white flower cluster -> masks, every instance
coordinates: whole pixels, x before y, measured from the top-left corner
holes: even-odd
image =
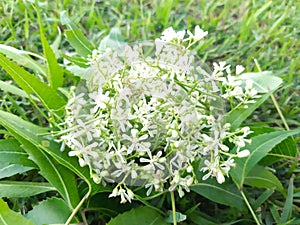
[[[171,28],[164,31],[162,37],[156,40],[154,54],[147,55],[143,45],[127,46],[121,50],[114,50],[108,49],[104,54],[95,51],[90,63],[92,73],[90,79],[85,84],[72,93],[66,109],[66,118],[60,139],[70,148],[69,155],[78,157],[81,166],[89,165],[92,177],[96,183],[117,183],[110,196],[121,196],[121,202],[131,201],[134,197],[132,186],[144,186],[147,190],[147,196],[154,192],[173,191],[177,190],[180,196],[184,196],[184,191],[188,192],[191,185],[197,183],[193,163],[203,159],[204,165],[199,169],[207,174],[202,178],[215,177],[219,183],[223,183],[231,167],[234,167],[234,157],[244,157],[250,154],[248,150],[238,151],[251,141],[245,138],[251,131],[246,127],[232,131],[229,124],[223,122],[223,118],[212,104],[217,99],[225,98],[229,99],[233,97],[245,103],[252,103],[256,93],[249,82],[244,89],[228,72],[229,67],[225,63],[215,64],[214,74],[201,73],[202,69],[194,66],[194,58],[190,53],[188,49],[207,34],[197,26],[194,33],[182,31],[176,32]],[[229,153],[229,148],[225,143],[238,147],[237,154]],[[224,95],[220,91],[222,82],[225,89]],[[227,70],[228,76],[223,76],[223,70]]]

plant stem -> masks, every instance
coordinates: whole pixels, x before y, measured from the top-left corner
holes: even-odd
[[[81,200],[73,211],[71,215],[70,215],[68,219],[64,225],[69,225],[74,217],[76,215],[80,208],[86,200],[87,200],[91,193],[92,189],[92,188],[89,182],[87,182],[89,189],[87,193]]]
[[[260,223],[257,217],[250,204],[247,198],[242,190],[240,190],[242,196],[246,204],[254,219],[257,225],[260,225]]]
[[[177,225],[176,216],[176,209],[175,202],[174,191],[171,191],[170,193],[171,197],[172,207],[173,221],[173,225]]]
[[[281,110],[277,101],[274,95],[273,94],[272,92],[271,95],[270,95],[274,105],[284,125],[286,130],[290,130],[290,129]],[[255,58],[254,61],[257,67],[259,72],[262,72],[260,65],[259,65],[257,60]]]

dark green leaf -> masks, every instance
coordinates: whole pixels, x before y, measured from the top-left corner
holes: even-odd
[[[36,195],[42,193],[50,191],[56,191],[56,190],[53,186],[48,183],[32,182],[9,181],[0,181],[0,197],[6,197],[11,198],[15,197],[18,198],[22,198]]]
[[[53,224],[64,224],[67,220],[71,213],[71,211],[63,200],[58,198],[53,197],[46,200],[40,203],[36,206],[30,211],[26,214],[26,218],[31,219],[36,225]]]
[[[93,186],[93,191],[96,192],[100,189],[100,185],[95,184],[90,177],[90,173],[88,167],[80,167],[78,161],[76,157],[69,157],[66,151],[62,152],[60,150],[60,145],[56,142],[52,140],[52,137],[42,136],[40,135],[47,133],[47,129],[35,125],[29,122],[25,121],[18,117],[14,115],[0,110],[0,123],[10,131],[16,136],[21,137],[21,140],[26,139],[30,143],[37,147],[38,151],[41,149],[50,155],[60,164],[66,167],[75,173],[82,178],[88,183]]]
[[[1,198],[0,200],[0,225],[35,225],[33,222],[23,217],[20,213],[14,212],[14,211],[9,209],[6,202],[4,202]]]
[[[5,162],[7,163],[0,163],[0,179],[1,179],[12,176],[14,175],[23,173],[33,169],[32,167],[26,167],[16,164],[12,164]]]
[[[41,128],[23,120],[16,116],[6,112],[0,111],[0,124],[4,126],[22,145],[23,149],[26,151],[30,158],[39,168],[41,173],[58,191],[63,197],[69,205],[70,207],[74,207],[79,203],[79,198],[77,190],[77,186],[74,174],[69,170],[63,166],[59,164],[49,155],[44,151],[37,147],[28,137],[29,136],[39,138],[34,134],[45,132],[45,129]],[[44,140],[44,145],[47,145]]]
[[[274,189],[268,189],[264,191],[256,200],[252,205],[253,210],[256,211],[270,196],[274,193]]]
[[[111,220],[107,225],[129,225],[127,224],[134,225],[166,225],[168,224],[160,214],[156,211],[148,207],[144,206],[143,207],[135,208],[129,211],[119,215]]]
[[[244,181],[248,174],[255,165],[272,150],[275,146],[288,137],[300,133],[300,129],[295,130],[287,131],[280,131],[263,134],[256,136],[252,138],[252,144],[245,147],[247,149],[251,152],[250,156],[243,158],[238,158],[234,161],[236,161],[236,168],[230,170],[230,175],[239,188],[242,188]]]
[[[288,193],[284,207],[280,218],[279,223],[284,224],[286,224],[288,220],[292,219],[291,218],[291,216],[293,209],[293,205],[294,183],[294,179],[293,176],[290,180],[288,189]]]
[[[17,140],[13,139],[10,139],[6,140],[0,140],[0,162],[7,162],[12,164],[16,164],[23,165],[23,166],[37,168],[37,166],[28,158],[28,154],[20,147],[20,143]]]
[[[255,187],[271,189],[274,188],[284,194],[284,189],[278,178],[269,170],[262,166],[256,165],[249,173],[245,179],[244,184],[246,184]]]
[[[235,185],[227,183],[219,184],[214,180],[208,180],[204,181],[200,180],[200,181],[197,185],[191,186],[191,190],[214,202],[225,205],[238,208],[241,209],[241,208],[245,208],[245,205],[243,199]]]

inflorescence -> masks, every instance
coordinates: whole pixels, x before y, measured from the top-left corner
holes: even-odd
[[[214,176],[218,183],[223,183],[228,175],[230,169],[235,166],[234,157],[248,157],[249,150],[239,150],[252,141],[246,137],[251,131],[247,126],[233,130],[225,118],[226,111],[235,107],[245,107],[249,104],[253,103],[258,96],[251,80],[244,82],[240,81],[237,76],[232,75],[230,66],[223,62],[213,64],[213,72],[209,73],[197,64],[197,59],[192,54],[190,48],[204,38],[208,34],[197,26],[194,34],[189,31],[174,31],[172,27],[165,30],[160,38],[156,39],[152,46],[146,46],[142,44],[132,46],[127,45],[119,49],[107,49],[105,53],[95,49],[93,54],[89,59],[91,72],[90,77],[80,88],[72,90],[66,109],[66,117],[60,135],[60,140],[70,148],[69,156],[77,156],[81,166],[89,166],[91,175],[95,182],[104,185],[111,182],[116,184],[110,196],[120,196],[122,204],[134,198],[134,186],[144,186],[147,190],[147,195],[157,192],[170,191],[178,191],[180,198],[188,191],[190,186],[199,182],[196,177],[196,169],[204,173],[203,180]],[[236,75],[243,73],[244,67],[238,65],[235,70]],[[200,162],[200,167],[195,165]],[[233,148],[237,149],[232,153]]]

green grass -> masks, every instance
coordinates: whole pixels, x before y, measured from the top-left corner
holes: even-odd
[[[84,34],[94,45],[98,46],[102,38],[107,35],[112,27],[119,27],[127,42],[134,42],[153,39],[159,36],[164,29],[172,25],[174,29],[192,29],[197,25],[209,32],[205,42],[197,46],[197,53],[201,60],[209,65],[216,61],[225,61],[233,65],[240,64],[245,66],[247,71],[259,71],[254,60],[257,61],[262,70],[269,70],[284,80],[282,87],[274,94],[285,119],[291,129],[299,127],[300,123],[300,11],[300,0],[275,0],[271,1],[255,0],[222,0],[218,1],[210,0],[187,0],[183,1],[177,0],[132,1],[118,0],[105,1],[85,0],[74,1],[64,0],[57,0],[53,1],[40,1],[41,17],[46,38],[62,61],[63,54],[74,51],[64,38],[63,34],[65,27],[60,24],[60,13],[65,10],[70,19],[82,30]],[[42,44],[40,40],[39,26],[36,13],[29,1],[9,0],[1,0],[0,5],[0,43],[14,47],[18,49],[33,52],[41,55],[43,51]],[[298,194],[294,208],[294,214],[300,213],[300,199],[299,195],[300,177],[297,161],[287,160],[272,165],[287,191],[290,179],[294,173],[294,193]],[[11,94],[1,91],[0,107],[26,118],[25,114],[30,115],[32,120],[38,124],[45,123],[36,111],[26,111],[31,108],[25,101]],[[267,103],[260,107],[248,123],[267,124],[271,126],[285,128],[271,99]],[[203,202],[198,208],[212,221],[218,211],[222,220],[227,221],[234,220],[239,217],[238,212],[231,208],[223,208],[219,205],[207,202],[204,198],[197,196],[192,203]],[[268,202],[261,206],[259,216],[267,223],[277,216],[278,210],[284,209],[285,198],[276,192]],[[261,192],[255,189],[248,189],[248,194],[253,201],[259,197]],[[177,206],[183,211],[187,211],[191,204],[182,200]],[[8,76],[0,68],[0,80],[9,80]],[[246,219],[236,224],[249,224],[250,214],[244,218]],[[98,217],[97,213],[90,213],[91,217]],[[193,214],[194,218],[199,216],[198,212]]]

